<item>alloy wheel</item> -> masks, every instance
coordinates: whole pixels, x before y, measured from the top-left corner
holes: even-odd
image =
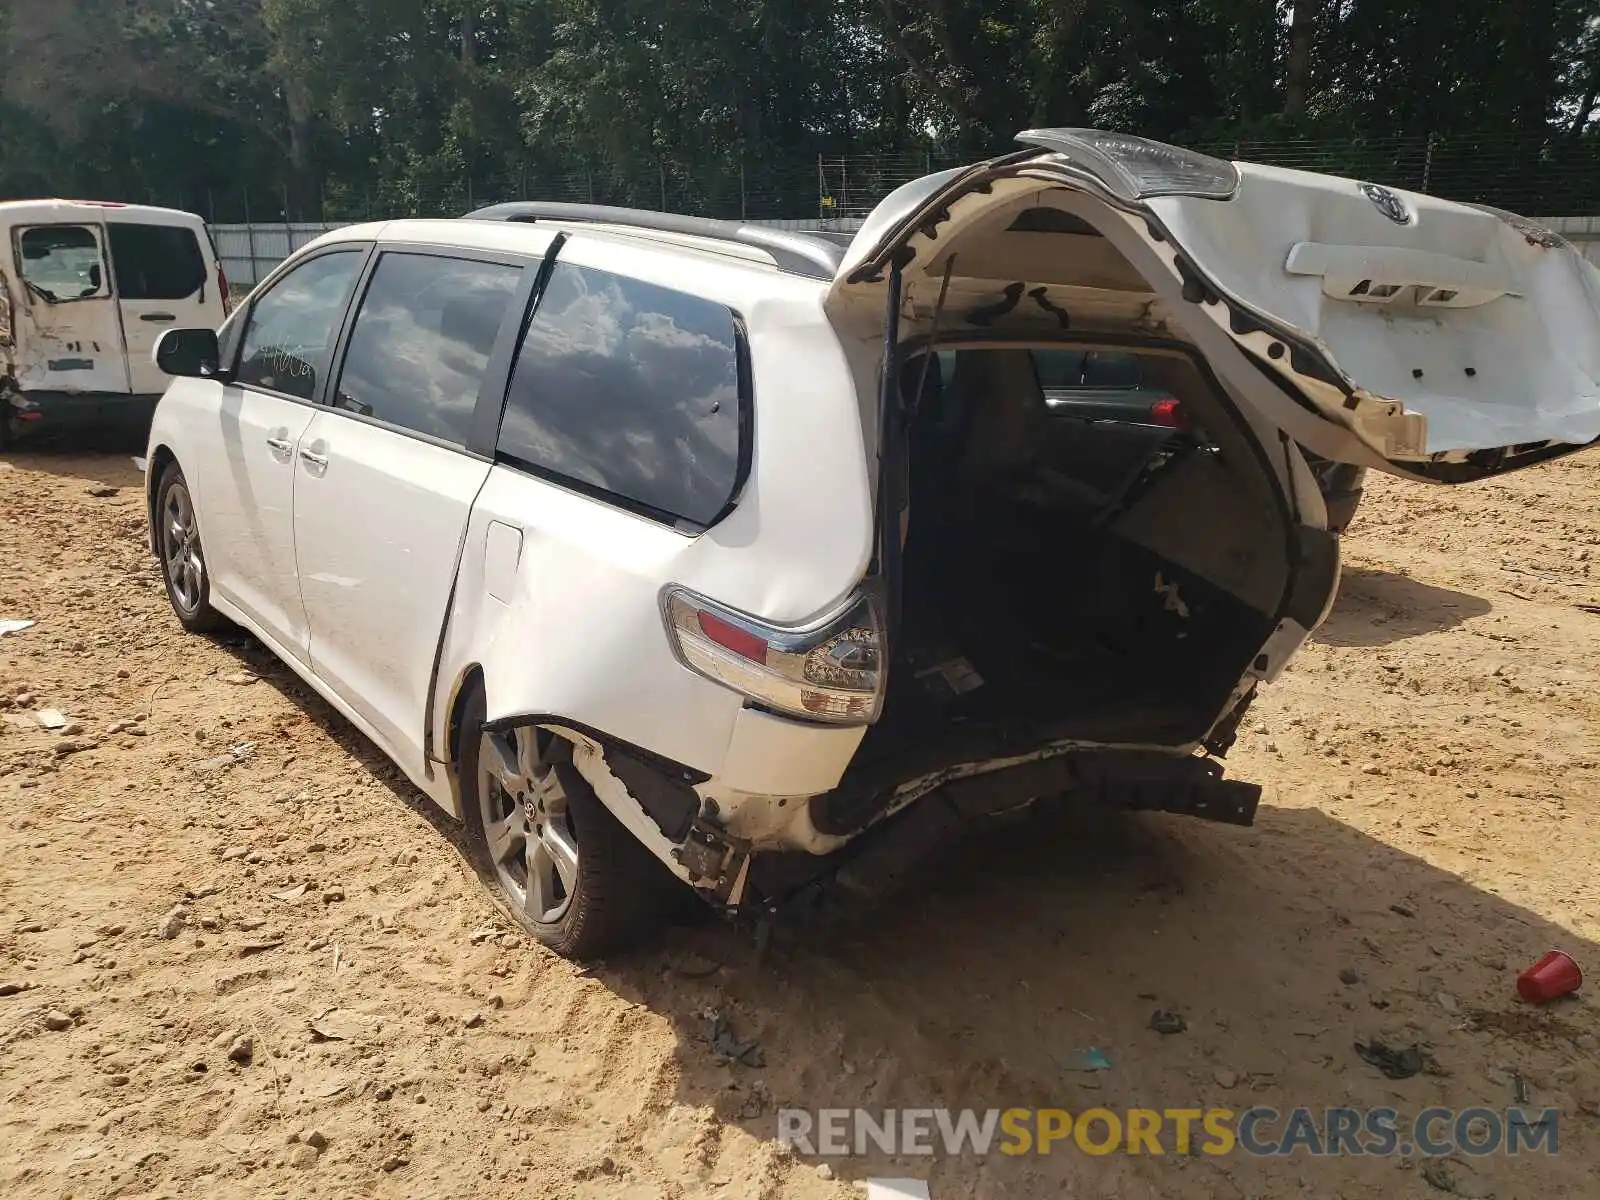
[[[579,850],[560,764],[548,761],[540,751],[541,731],[525,727],[504,732],[482,732],[478,762],[478,801],[486,845],[498,881],[513,904],[532,922],[548,925],[562,920],[577,888]]]
[[[168,487],[163,505],[161,527],[163,560],[168,581],[179,607],[186,613],[198,612],[204,596],[205,568],[192,501],[184,483],[178,480]]]

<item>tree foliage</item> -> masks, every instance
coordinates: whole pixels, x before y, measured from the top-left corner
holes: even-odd
[[[1587,144],[1600,100],[1600,0],[906,0],[9,0],[0,13],[0,195],[88,193],[206,208],[248,197],[258,216],[437,207],[439,196],[463,203],[581,175],[590,193],[718,205],[757,175],[805,191],[817,157],[902,152],[975,155],[1004,149],[1017,129],[1048,124],[1113,126],[1181,142],[1273,138],[1518,137],[1537,155],[1553,144]]]

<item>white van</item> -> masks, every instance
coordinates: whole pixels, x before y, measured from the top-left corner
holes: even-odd
[[[1519,218],[1343,179],[1230,162],[1099,130],[1038,130],[1013,154],[916,181],[883,200],[851,243],[666,214],[566,205],[506,204],[457,221],[400,221],[339,229],[300,251],[264,281],[223,329],[171,329],[157,351],[175,381],[158,407],[148,447],[150,533],[178,619],[191,631],[246,626],[464,825],[484,875],[531,934],[574,958],[603,953],[668,912],[655,887],[670,875],[725,911],[822,916],[894,887],[923,850],[1006,811],[1063,794],[1249,825],[1261,791],[1221,771],[1243,713],[1331,609],[1341,548],[1306,456],[1438,483],[1464,483],[1568,454],[1600,438],[1600,272],[1549,232]],[[1183,411],[1183,421],[1084,420],[1048,397],[1040,363],[1061,353],[1120,355],[1141,385]]]
[[[230,312],[228,286],[201,218],[191,213],[162,208],[102,202],[43,199],[0,203],[0,234],[6,246],[0,257],[0,451],[9,447],[18,436],[68,422],[145,422],[170,379],[154,365],[152,350],[161,333],[170,328],[218,327]]]

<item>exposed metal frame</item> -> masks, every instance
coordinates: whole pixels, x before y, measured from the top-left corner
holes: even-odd
[[[825,235],[811,235],[728,221],[646,210],[598,205],[517,200],[472,211],[461,219],[524,222],[531,223],[542,221],[603,224],[731,242],[757,249],[771,256],[779,270],[832,282],[844,257],[846,245]]]

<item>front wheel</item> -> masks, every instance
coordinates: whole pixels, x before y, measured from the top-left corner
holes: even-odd
[[[485,730],[482,692],[469,697],[461,729],[460,773],[464,815],[478,871],[492,880],[502,906],[535,938],[564,957],[581,960],[602,956],[634,942],[660,924],[662,892],[675,883],[664,867],[622,826],[594,793],[571,760],[570,744],[548,731],[526,726],[500,731]]]
[[[182,471],[174,461],[165,468],[158,483],[155,499],[157,541],[167,593],[175,613],[186,630],[195,633],[212,633],[224,625],[224,618],[210,604],[210,578],[206,566],[194,504]]]

